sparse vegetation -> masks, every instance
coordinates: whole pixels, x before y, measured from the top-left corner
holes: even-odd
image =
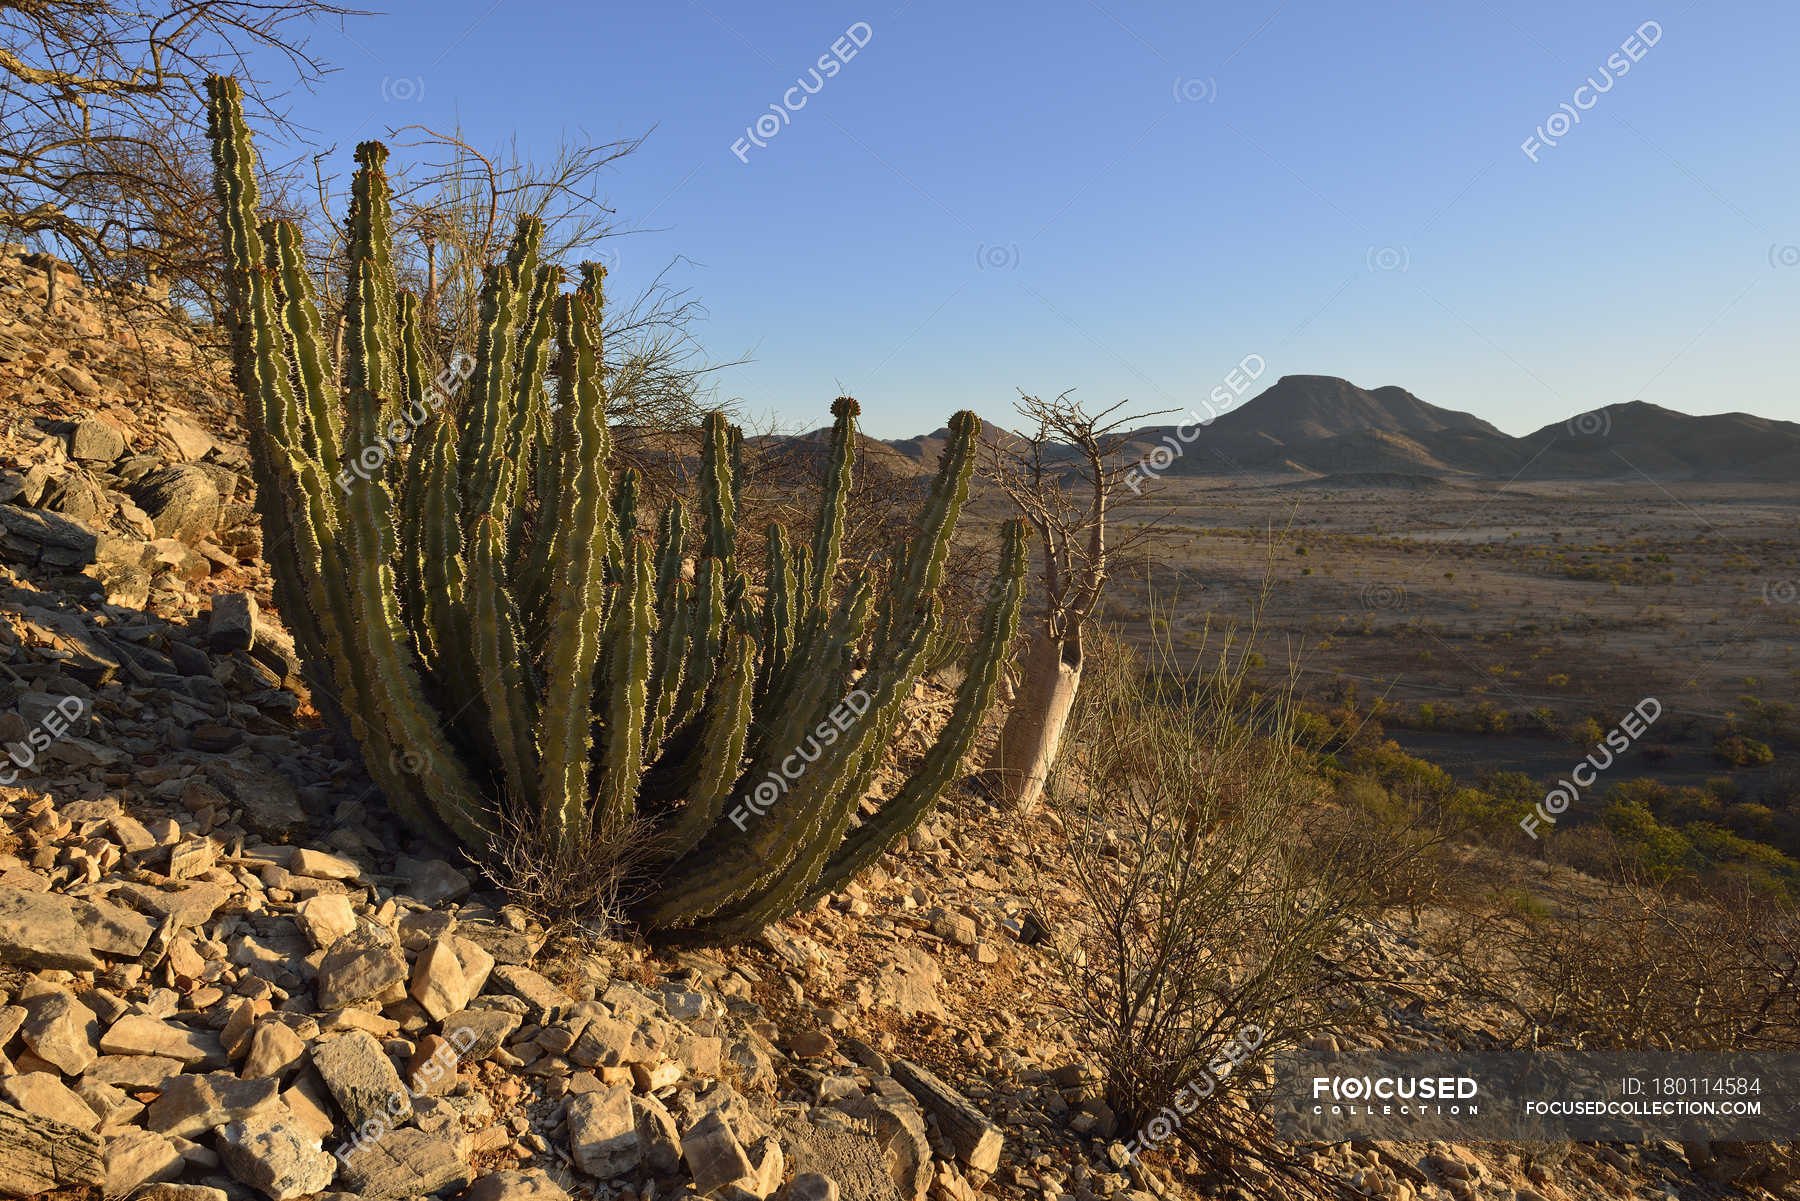
[[[1215,1061],[1245,1026],[1255,1026],[1261,1048],[1287,1046],[1324,1032],[1356,1030],[1357,1010],[1333,984],[1328,952],[1343,936],[1349,919],[1382,903],[1381,890],[1402,880],[1435,840],[1416,834],[1408,809],[1376,785],[1365,783],[1335,802],[1297,741],[1288,691],[1253,689],[1245,673],[1245,643],[1227,635],[1190,660],[1165,641],[1147,661],[1115,644],[1081,693],[1070,743],[1049,788],[1075,870],[1066,884],[1078,893],[1078,925],[1052,950],[1077,1002],[1072,1018],[1104,1067],[1107,1101],[1128,1130],[1192,1085],[1205,1084],[1205,1099],[1177,1130],[1179,1139],[1227,1178],[1245,1160],[1278,1170],[1277,1156],[1246,1141],[1247,1114],[1223,1100],[1250,1087],[1250,1073],[1231,1070],[1221,1081]]]

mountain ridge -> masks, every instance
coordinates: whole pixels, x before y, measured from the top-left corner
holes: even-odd
[[[1365,389],[1337,376],[1286,375],[1250,399],[1206,422],[1148,426],[1128,433],[1121,451],[1127,458],[1164,460],[1172,447],[1182,451],[1156,474],[1198,477],[1236,474],[1314,479],[1330,476],[1428,476],[1448,480],[1640,480],[1704,482],[1770,482],[1800,477],[1800,424],[1743,412],[1692,415],[1640,400],[1605,405],[1515,438],[1474,414],[1430,404],[1397,384]],[[921,468],[935,462],[947,430],[882,442]]]

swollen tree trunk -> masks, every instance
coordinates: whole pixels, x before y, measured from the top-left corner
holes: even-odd
[[[1042,628],[1033,635],[1025,661],[1019,686],[998,744],[987,766],[996,798],[1026,812],[1036,807],[1058,752],[1080,682],[1083,666],[1079,629],[1060,639]]]

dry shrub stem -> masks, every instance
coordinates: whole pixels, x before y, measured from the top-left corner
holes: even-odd
[[[636,818],[615,831],[589,830],[586,835],[557,842],[548,837],[542,823],[505,812],[500,815],[500,829],[490,843],[482,867],[516,905],[543,924],[548,936],[589,940],[614,937],[627,928],[627,911],[650,892],[648,869],[656,857],[652,822]]]
[[[1126,1136],[1191,1085],[1213,1084],[1200,1107],[1181,1122],[1177,1135],[1204,1163],[1236,1180],[1267,1184],[1265,1168],[1293,1180],[1312,1175],[1277,1151],[1246,1152],[1270,1141],[1242,1137],[1253,1120],[1244,1103],[1266,1080],[1255,1061],[1267,1052],[1323,1033],[1351,1034],[1364,1018],[1356,993],[1332,960],[1354,918],[1378,905],[1377,882],[1408,870],[1425,841],[1379,836],[1334,803],[1294,739],[1292,679],[1275,691],[1256,691],[1247,676],[1249,637],[1208,638],[1190,663],[1179,662],[1166,619],[1155,622],[1147,662],[1115,640],[1097,663],[1077,705],[1074,736],[1048,791],[1066,839],[1072,872],[1057,884],[1077,916],[1053,938],[1052,954],[1074,997],[1070,1017],[1104,1069],[1107,1101]],[[1247,1025],[1261,1031],[1260,1049],[1246,1067],[1221,1075],[1208,1066]]]
[[[1685,895],[1668,884],[1630,878],[1603,883],[1603,895],[1574,912],[1552,906],[1469,907],[1446,935],[1447,951],[1470,996],[1501,1004],[1520,1018],[1514,1040],[1521,1045],[1589,1049],[1791,1051],[1800,1045],[1800,917],[1793,904],[1753,893]]]

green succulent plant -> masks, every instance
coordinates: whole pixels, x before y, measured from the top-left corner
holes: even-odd
[[[251,456],[276,603],[295,638],[321,711],[352,739],[392,810],[421,834],[458,840],[480,858],[504,830],[532,829],[554,850],[641,831],[643,887],[634,914],[647,931],[707,941],[739,940],[841,886],[922,819],[957,771],[993,698],[1023,600],[1026,536],[1022,522],[1004,527],[999,568],[947,725],[891,798],[864,806],[915,682],[937,649],[945,558],[966,495],[980,421],[959,412],[913,537],[896,553],[882,584],[866,569],[840,581],[840,558],[856,440],[857,402],[836,400],[823,493],[809,543],[771,525],[755,572],[736,559],[742,435],[715,412],[705,421],[694,513],[677,497],[660,512],[654,537],[638,532],[639,480],[613,466],[601,329],[604,271],[588,263],[569,292],[561,268],[540,258],[541,223],[523,220],[504,260],[486,269],[474,359],[430,376],[416,298],[396,286],[386,152],[378,142],[360,144],[347,228],[348,271],[341,361],[333,364],[295,226],[259,217],[254,153],[235,80],[211,78],[208,111],[226,259],[227,309],[237,380],[249,416]]]

